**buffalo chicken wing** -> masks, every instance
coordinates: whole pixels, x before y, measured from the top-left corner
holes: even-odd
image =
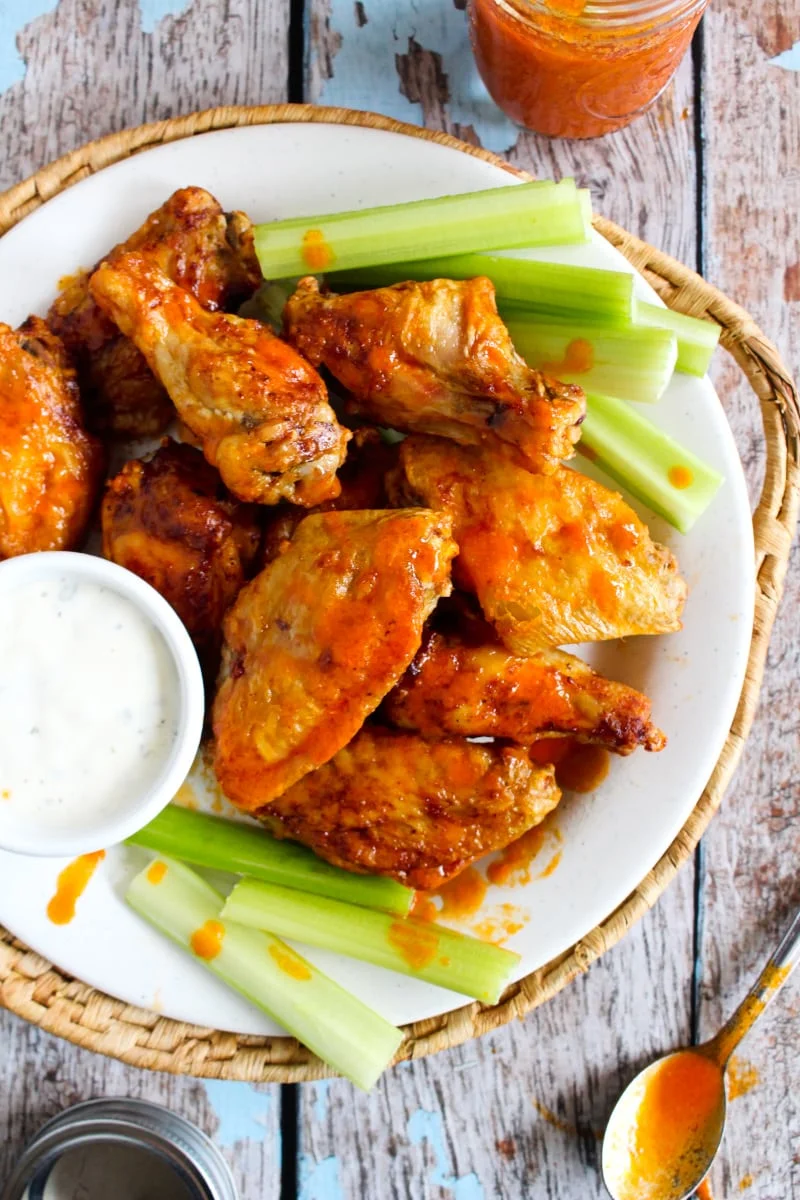
[[[267,503],[289,500],[308,508],[339,494],[336,472],[344,458],[349,433],[338,424],[319,376],[294,350],[257,321],[207,311],[141,253],[130,253],[111,263],[105,263],[91,276],[91,294],[137,347],[166,388],[183,422],[200,438],[206,459],[218,469],[226,485],[240,500]]]
[[[349,295],[321,294],[315,278],[302,279],[283,311],[287,338],[315,365],[324,364],[351,395],[350,410],[378,423],[402,430],[439,434],[461,443],[506,446],[533,470],[549,472],[572,453],[586,409],[582,389],[551,380],[529,367],[515,350],[496,308],[491,280],[411,282]]]
[[[449,518],[426,510],[334,512],[310,515],[299,525],[288,548],[244,588],[225,619],[222,675],[213,710],[216,773],[224,793],[244,811],[261,808],[346,745],[406,669],[420,645],[423,624],[439,597],[449,591],[450,562],[456,548],[449,535]]]
[[[275,833],[305,843],[324,859],[347,870],[387,875],[406,885],[427,890],[439,887],[475,860],[506,845],[543,820],[561,799],[552,767],[534,764],[522,747],[475,744],[459,738],[427,742],[413,735],[367,726],[331,760],[255,814]]]

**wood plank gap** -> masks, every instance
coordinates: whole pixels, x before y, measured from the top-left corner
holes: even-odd
[[[694,857],[693,916],[693,963],[691,979],[690,1016],[691,1042],[694,1046],[700,1042],[700,1024],[701,990],[703,975],[703,956],[702,952],[705,914],[706,855],[704,842],[702,839],[696,848]]]
[[[303,103],[305,98],[305,66],[306,62],[305,49],[305,0],[290,0],[289,11],[288,50],[288,103]]]
[[[706,119],[703,80],[705,61],[705,19],[701,19],[693,38],[691,46],[693,77],[693,102],[695,157],[695,204],[696,208],[695,253],[695,269],[703,277],[705,273],[706,259],[707,214],[706,135]]]
[[[281,1086],[280,1093],[281,1166],[280,1200],[297,1200],[299,1187],[299,1084],[286,1084]]]

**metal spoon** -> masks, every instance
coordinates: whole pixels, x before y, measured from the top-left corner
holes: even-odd
[[[677,1051],[654,1062],[637,1075],[621,1095],[611,1115],[603,1140],[602,1169],[604,1183],[613,1200],[687,1200],[706,1177],[721,1143],[726,1115],[725,1069],[735,1048],[756,1022],[800,959],[800,910],[748,994],[715,1037],[700,1045]],[[662,1124],[657,1153],[652,1161],[644,1161],[641,1120],[646,1120],[645,1104],[652,1105],[656,1088],[670,1077],[678,1086],[682,1071],[699,1071],[700,1089],[706,1091],[703,1119],[693,1122],[686,1088],[676,1108],[678,1123],[674,1128],[682,1139],[672,1145]]]

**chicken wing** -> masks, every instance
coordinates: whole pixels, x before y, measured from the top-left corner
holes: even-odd
[[[16,331],[0,323],[0,559],[37,551],[70,549],[80,542],[88,522],[102,477],[104,455],[100,443],[85,431],[77,382],[63,345],[39,317],[31,317]]]
[[[475,744],[459,738],[428,742],[409,734],[367,726],[327,764],[309,774],[256,814],[276,835],[288,837],[308,845],[323,859],[351,871],[387,875],[406,885],[425,890],[437,888],[484,854],[504,847],[542,820],[561,799],[552,767],[535,765],[522,747]]]
[[[356,430],[348,447],[347,456],[338,474],[341,490],[339,496],[318,506],[314,511],[375,509],[388,507],[385,483],[386,475],[397,463],[397,447],[386,443],[375,428],[363,427]],[[295,505],[283,504],[272,510],[265,524],[260,557],[261,563],[265,565],[282,552],[300,522],[309,512]]]
[[[260,532],[254,508],[234,500],[223,486],[219,476],[196,449],[167,440],[148,458],[129,461],[108,484],[102,507],[103,555],[145,579],[168,600],[188,629],[204,664],[211,670],[222,638],[222,619],[248,577],[259,546]]]
[[[434,739],[445,735],[486,736],[506,739],[525,745],[539,739],[554,736],[572,736],[583,742],[600,744],[624,756],[640,745],[653,752],[665,746],[666,738],[650,721],[651,705],[647,697],[633,689],[605,679],[580,660],[555,649],[543,650],[529,657],[514,656],[499,643],[488,626],[488,636],[481,642],[470,642],[460,635],[427,630],[418,654],[396,688],[387,697],[382,711],[393,725]]]
[[[307,508],[338,495],[337,469],[344,459],[349,433],[338,424],[319,376],[294,350],[257,321],[205,311],[189,292],[177,286],[143,254],[131,253],[103,265],[90,278],[92,296],[134,342],[169,393],[183,421],[201,439],[205,456],[219,471],[227,487],[241,500],[268,503],[288,499]]]
[[[510,651],[524,656],[550,646],[678,630],[687,590],[671,551],[653,542],[646,526],[618,494],[566,467],[549,476],[530,474],[487,449],[461,447],[441,439],[414,436],[401,443],[399,466],[389,479],[389,491],[395,502],[426,505],[450,514],[460,553],[453,568],[456,585],[476,594],[484,612]]]
[[[351,394],[350,410],[385,426],[446,436],[460,443],[511,446],[515,457],[535,471],[550,472],[572,454],[586,410],[582,389],[551,380],[529,367],[515,350],[496,308],[492,281],[482,277],[465,281],[437,280],[421,283],[410,282],[350,295],[321,294],[315,278],[302,279],[283,311],[286,336],[315,365],[324,364]]]
[[[331,512],[308,516],[298,528],[287,550],[245,587],[225,619],[222,673],[213,712],[216,773],[224,793],[243,810],[261,808],[344,746],[403,673],[419,647],[423,624],[439,597],[449,591],[449,565],[455,551],[447,517],[427,510]]]
[[[133,249],[147,256],[178,285],[189,290],[207,310],[234,309],[254,292],[262,278],[255,254],[251,221],[241,212],[224,213],[218,202],[204,189],[193,187],[177,190],[133,235],[110,251],[105,260],[114,262]],[[175,414],[168,395],[139,352],[98,305],[88,290],[91,271],[82,271],[68,281],[49,311],[48,324],[64,341],[76,365],[92,428],[131,437],[159,434]]]

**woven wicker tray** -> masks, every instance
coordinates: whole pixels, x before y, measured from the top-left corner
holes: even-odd
[[[761,408],[766,459],[765,484],[753,518],[756,560],[755,615],[745,680],[732,727],[708,784],[682,830],[662,858],[618,908],[570,950],[508,988],[499,1004],[489,1007],[476,1003],[441,1016],[409,1025],[398,1058],[418,1058],[461,1043],[520,1017],[558,992],[616,942],[650,908],[692,852],[719,805],[739,758],[756,709],[771,629],[782,591],[800,495],[800,413],[796,389],[776,350],[745,311],[684,266],[605,219],[595,218],[596,229],[622,252],[671,308],[716,321],[721,327],[721,342],[745,375]],[[0,1003],[31,1022],[79,1045],[141,1067],[199,1076],[256,1081],[297,1082],[333,1073],[293,1038],[243,1036],[185,1024],[124,1004],[60,972],[0,927]],[[322,122],[365,126],[427,139],[471,154],[523,178],[529,177],[492,154],[448,136],[371,114],[336,108],[285,106],[220,108],[109,135],[67,155],[0,196],[0,235],[57,193],[109,165],[147,148],[214,130],[237,126],[292,122]]]

